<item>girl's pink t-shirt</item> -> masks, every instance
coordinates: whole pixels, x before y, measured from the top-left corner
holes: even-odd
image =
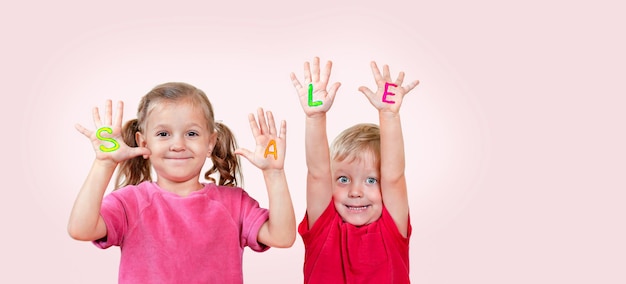
[[[263,208],[241,188],[220,186],[211,183],[185,197],[161,189],[154,182],[144,182],[135,186],[128,186],[114,191],[105,197],[102,204],[101,213],[107,228],[107,237],[94,241],[95,245],[103,249],[112,246],[120,246],[121,256],[119,272],[119,283],[243,283],[242,265],[243,250],[246,245],[258,253],[270,248],[257,242],[257,234],[261,226],[268,218],[268,210]]]

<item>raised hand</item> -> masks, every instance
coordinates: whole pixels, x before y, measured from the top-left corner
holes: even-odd
[[[395,81],[392,81],[388,65],[384,65],[382,75],[374,60],[371,64],[371,68],[376,82],[377,88],[376,92],[371,91],[368,87],[364,86],[359,87],[359,89],[368,99],[373,106],[381,112],[389,112],[398,113],[404,97],[406,94],[419,84],[418,80],[411,82],[407,85],[402,86],[405,74],[402,70]]]
[[[243,148],[237,149],[234,153],[244,157],[261,170],[283,169],[286,150],[286,122],[283,120],[280,127],[280,133],[278,133],[276,127],[273,115],[271,111],[267,111],[267,120],[263,108],[257,109],[258,122],[253,114],[248,115],[251,130],[255,139],[256,145],[254,152]]]
[[[331,107],[337,91],[341,84],[338,82],[333,83],[327,91],[327,89],[332,67],[332,62],[328,60],[322,73],[320,73],[320,66],[319,57],[314,57],[312,69],[308,61],[304,63],[304,85],[300,83],[295,74],[292,71],[291,76],[292,82],[297,92],[302,107],[306,115],[310,117],[320,114],[326,113]]]
[[[122,135],[123,102],[118,102],[116,110],[115,120],[113,122],[112,101],[107,99],[105,110],[104,121],[101,119],[98,107],[93,107],[93,119],[96,130],[90,130],[77,123],[75,127],[78,131],[91,140],[96,156],[96,160],[109,160],[118,163],[131,158],[142,155],[146,157],[150,155],[149,149],[142,147],[129,147],[124,141]]]

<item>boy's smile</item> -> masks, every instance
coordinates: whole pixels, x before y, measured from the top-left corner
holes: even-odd
[[[380,172],[372,153],[367,152],[350,161],[349,158],[342,161],[333,160],[331,164],[333,183],[333,197],[335,208],[344,221],[357,226],[365,225],[373,222],[381,216],[382,212],[382,199],[379,180]]]

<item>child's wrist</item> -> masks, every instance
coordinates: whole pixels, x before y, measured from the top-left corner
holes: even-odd
[[[279,169],[266,169],[262,170],[264,176],[269,177],[278,177],[283,176],[285,175],[284,170],[283,168]]]
[[[112,160],[108,159],[95,159],[94,164],[96,166],[103,168],[116,168],[118,164],[118,163]]]
[[[318,119],[325,118],[326,116],[326,112],[320,112],[316,113],[308,114],[306,116],[307,119]]]
[[[384,118],[395,118],[399,117],[399,113],[398,111],[384,110],[379,110],[379,117]]]

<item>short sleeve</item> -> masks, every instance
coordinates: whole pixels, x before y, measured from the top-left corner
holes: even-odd
[[[334,216],[336,215],[336,211],[333,202],[331,201],[325,210],[316,221],[309,230],[308,213],[305,213],[305,215],[298,227],[298,232],[303,239],[305,243],[309,243],[312,240],[318,239],[319,236],[324,233],[333,220]]]
[[[242,229],[241,242],[243,246],[248,246],[253,250],[259,252],[265,251],[269,249],[269,246],[259,243],[257,239],[260,228],[269,218],[269,211],[264,208],[260,208],[258,202],[247,194],[246,192],[242,190],[241,201],[241,207]]]
[[[112,193],[104,197],[101,207],[100,215],[101,215],[105,223],[107,230],[107,235],[103,238],[93,241],[94,245],[100,248],[105,249],[112,246],[120,246],[123,240],[123,237],[128,229],[127,214],[126,209],[121,199],[116,194]]]

